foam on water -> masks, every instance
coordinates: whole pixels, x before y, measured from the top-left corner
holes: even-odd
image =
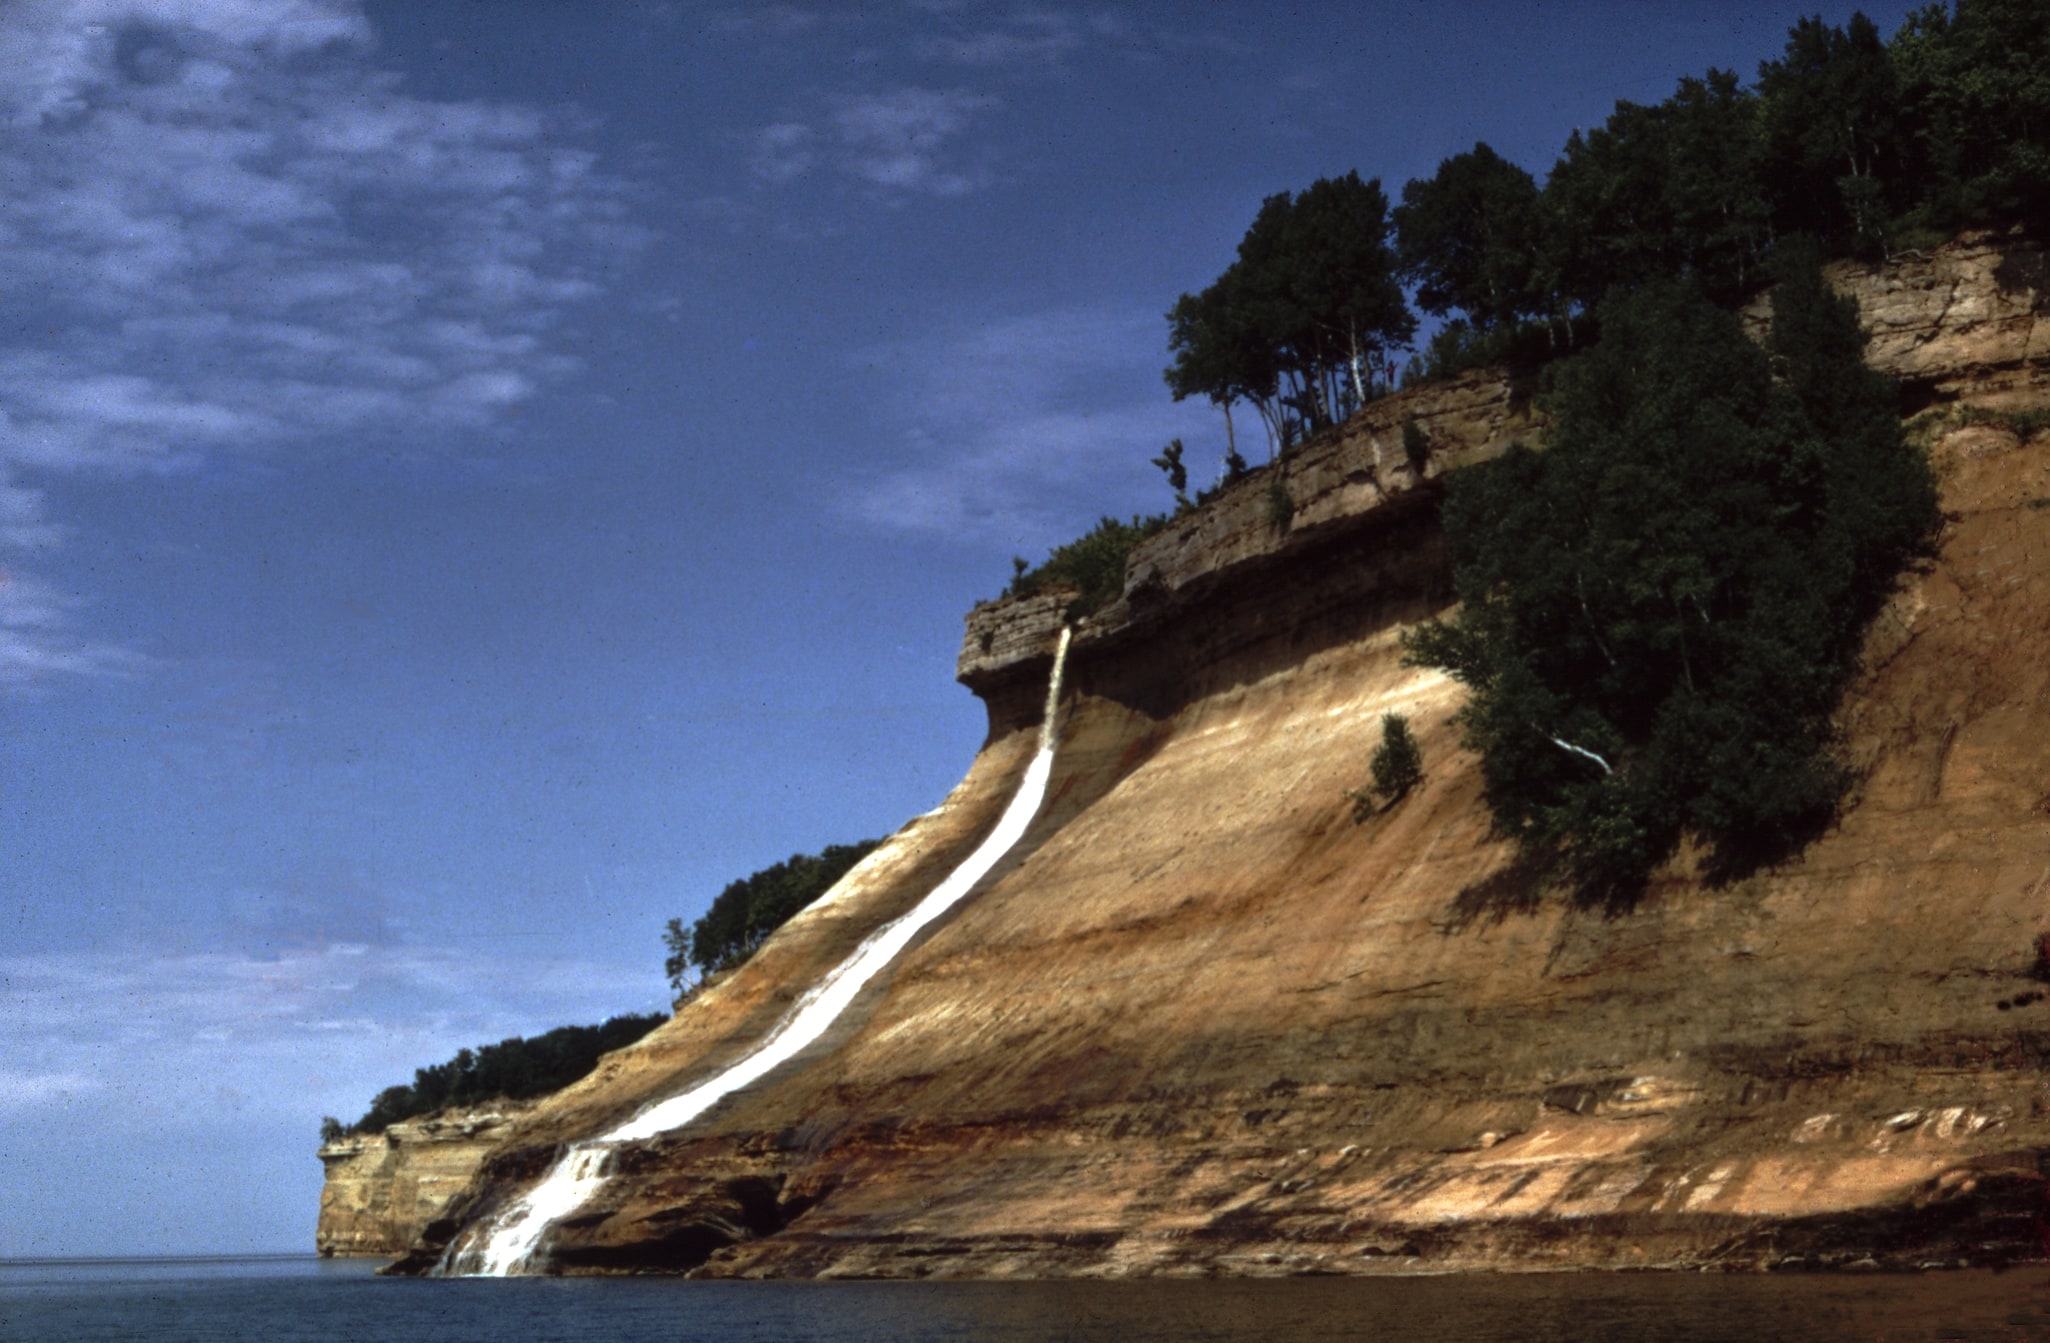
[[[1020,841],[1043,801],[1049,783],[1057,739],[1056,710],[1071,631],[1063,627],[1056,650],[1037,752],[996,827],[969,857],[909,911],[874,932],[807,991],[749,1054],[691,1089],[653,1105],[610,1130],[569,1147],[536,1186],[499,1213],[485,1228],[469,1230],[451,1244],[437,1271],[458,1276],[508,1276],[533,1268],[536,1248],[550,1226],[586,1203],[607,1178],[611,1155],[618,1144],[647,1139],[689,1123],[726,1096],[757,1081],[819,1039],[873,977],[893,961],[923,929],[965,896]]]

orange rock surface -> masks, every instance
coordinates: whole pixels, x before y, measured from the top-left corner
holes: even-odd
[[[1845,752],[1861,778],[1837,825],[1795,862],[1712,889],[1683,854],[1629,911],[1585,910],[1530,890],[1490,831],[1476,763],[1456,741],[1457,686],[1401,663],[1399,630],[1448,600],[1435,479],[1538,428],[1510,380],[1481,376],[1383,401],[1285,466],[1294,515],[1277,521],[1263,480],[1242,483],[1135,554],[1125,597],[1077,631],[1053,792],[1023,844],[953,916],[905,954],[807,1055],[682,1130],[622,1151],[613,1180],[547,1242],[555,1269],[765,1275],[1265,1274],[1475,1268],[2000,1262],[2042,1253],[2043,1154],[2050,1151],[2050,1006],[2029,976],[2050,917],[2050,431],[2027,436],[1962,412],[2050,405],[2042,254],[2009,240],[1972,239],[1881,272],[1842,272],[1876,329],[1874,360],[1901,372],[1944,488],[1942,551],[1877,622],[1841,719]],[[426,1267],[459,1226],[503,1206],[558,1148],[706,1075],[756,1040],[821,970],[921,894],[992,825],[1030,751],[1059,603],[1044,599],[985,605],[970,616],[961,677],[991,704],[992,735],[962,784],[670,1023],[513,1123],[464,1191],[422,1227],[407,1264]],[[1408,714],[1424,752],[1424,783],[1393,808],[1357,821],[1352,802],[1387,710]],[[1425,424],[1434,452],[1420,471],[1401,455],[1400,424]]]

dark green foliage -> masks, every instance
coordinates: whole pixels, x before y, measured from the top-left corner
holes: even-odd
[[[1382,738],[1369,762],[1374,791],[1391,804],[1412,789],[1422,778],[1421,750],[1409,728],[1406,716],[1390,712],[1382,717]]]
[[[1868,17],[1856,13],[1845,28],[1835,28],[1816,18],[1803,19],[1792,29],[1782,58],[1762,64],[1756,87],[1760,109],[1760,174],[1778,229],[1803,232],[1860,252],[1882,245],[1886,220],[1906,184],[1906,146],[1901,128],[1899,82],[1879,31]]]
[[[1185,447],[1181,439],[1177,438],[1170,442],[1161,455],[1151,460],[1152,464],[1162,470],[1176,499],[1178,510],[1185,510],[1193,505],[1187,494],[1188,474],[1184,458]]]
[[[1673,278],[1689,278],[1716,298],[1737,298],[1761,280],[1760,258],[1770,234],[1768,209],[1758,172],[1758,146],[1750,100],[1732,72],[1711,70],[1704,79],[1683,79],[1674,97],[1651,107],[1620,101],[1604,125],[1585,134],[1573,132],[1543,191],[1549,254],[1544,264],[1564,301],[1592,307],[1613,286],[1633,287]]]
[[[1554,436],[1542,456],[1521,448],[1455,479],[1444,513],[1462,608],[1454,623],[1422,626],[1408,642],[1412,660],[1446,669],[1473,689],[1461,719],[1468,743],[1482,755],[1489,803],[1500,829],[1520,840],[1526,859],[1591,899],[1623,898],[1690,831],[1705,839],[1725,872],[1789,849],[1832,810],[1844,782],[1830,755],[1830,718],[1863,627],[1938,519],[1927,463],[1904,442],[1891,383],[1864,367],[1854,309],[1824,287],[1812,256],[1781,282],[1769,350],[1747,341],[1737,321],[1685,284],[1651,284],[1604,307],[1600,343],[1554,368],[1547,384]]]
[[[379,1093],[364,1116],[344,1130],[336,1121],[323,1120],[322,1141],[349,1134],[377,1134],[396,1122],[455,1106],[471,1106],[498,1099],[520,1100],[551,1093],[580,1079],[595,1068],[601,1055],[633,1043],[669,1018],[663,1014],[617,1016],[595,1026],[565,1026],[530,1039],[515,1036],[474,1050],[462,1049],[448,1062],[416,1070],[413,1085],[395,1085]]]
[[[1460,318],[1446,323],[1435,332],[1421,355],[1412,360],[1404,378],[1406,382],[1443,379],[1471,369],[1504,366],[1534,368],[1579,349],[1592,339],[1594,323],[1589,315],[1575,313],[1545,321],[1526,321],[1482,331]]]
[[[1134,516],[1128,523],[1106,515],[1088,534],[1053,549],[1047,560],[1035,569],[1018,573],[1004,595],[1024,596],[1058,588],[1072,588],[1078,594],[1065,610],[1065,618],[1072,622],[1098,610],[1122,594],[1128,555],[1137,544],[1161,531],[1170,520],[1163,514],[1146,517]]]
[[[1482,333],[1547,313],[1552,305],[1540,268],[1544,240],[1537,185],[1529,172],[1501,158],[1486,143],[1478,143],[1472,151],[1443,160],[1432,178],[1411,180],[1403,189],[1403,204],[1393,211],[1402,275],[1417,284],[1417,303],[1426,312],[1440,316],[1459,310],[1471,327]]]
[[[1966,424],[1982,424],[1999,426],[2012,432],[2025,441],[2050,427],[2050,406],[2012,407],[1989,408],[1977,406],[1959,407],[1954,413],[1957,421]]]
[[[1238,258],[1215,283],[1198,295],[1183,294],[1168,314],[1173,365],[1164,374],[1176,400],[1199,394],[1224,407],[1242,399],[1254,403],[1279,449],[1349,415],[1367,396],[1381,355],[1408,340],[1416,325],[1396,281],[1387,202],[1379,184],[1349,173],[1338,179],[1321,179],[1296,197],[1284,192],[1267,198],[1238,247]]]
[[[1930,5],[1912,15],[1888,49],[1899,86],[1914,182],[1908,222],[1946,232],[1964,225],[2021,222],[2040,228],[2050,216],[2050,0],[1959,0],[1952,9]]]
[[[663,966],[673,988],[681,994],[693,969],[700,975],[731,968],[745,961],[780,926],[827,891],[883,841],[869,840],[847,845],[830,845],[816,855],[799,854],[728,884],[701,918],[686,931],[680,919],[669,920],[663,940],[669,953]]]
[[[1776,247],[1789,237],[1818,237],[1829,254],[1873,257],[1939,242],[1964,227],[2017,225],[2042,230],[2050,219],[2050,0],[1959,0],[1917,10],[1890,41],[1861,13],[1838,28],[1813,17],[1795,24],[1779,57],[1764,62],[1749,89],[1727,70],[1681,80],[1674,94],[1656,105],[1621,101],[1601,126],[1572,135],[1541,189],[1485,145],[1442,162],[1433,177],[1407,182],[1394,215],[1401,266],[1425,312],[1451,316],[1412,367],[1412,377],[1436,378],[1486,364],[1544,362],[1586,343],[1586,319],[1609,292],[1677,279],[1691,281],[1718,302],[1733,303],[1764,286]]]
[[[338,1119],[332,1116],[323,1116],[320,1122],[319,1134],[322,1145],[324,1145],[338,1140],[349,1135],[349,1128]]]

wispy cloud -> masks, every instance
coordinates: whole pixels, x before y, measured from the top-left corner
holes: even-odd
[[[976,11],[965,14],[938,13],[943,31],[926,33],[915,39],[915,51],[924,58],[982,67],[1041,66],[1054,64],[1082,49],[1088,36],[1105,36],[1103,26],[1088,24],[1071,13],[1046,9],[1013,11],[989,21]]]
[[[956,196],[968,193],[991,179],[987,165],[959,151],[959,143],[978,117],[1000,106],[996,97],[960,89],[905,87],[885,92],[845,96],[832,100],[829,109],[813,121],[787,120],[764,127],[754,136],[752,165],[758,179],[780,186],[823,167],[892,193]]]
[[[1154,509],[1167,501],[1163,488],[1146,463],[1170,437],[1212,432],[1215,426],[1194,407],[1172,403],[1159,381],[1159,318],[1136,314],[1073,309],[1013,317],[910,346],[870,351],[866,360],[889,371],[888,384],[905,389],[894,414],[904,426],[905,460],[854,484],[849,496],[855,517],[885,530],[920,532],[1032,552],[1072,535],[1091,518],[1075,511],[1078,498],[1113,508],[1124,498]]]
[[[84,636],[76,628],[71,609],[75,604],[45,581],[16,570],[0,569],[0,691],[32,690],[62,676],[141,672],[149,666],[147,660],[129,650]]]
[[[99,1088],[96,1080],[82,1073],[70,1071],[28,1072],[0,1067],[0,1115],[68,1102]]]
[[[652,972],[632,976],[578,959],[552,958],[522,964],[500,953],[336,941],[263,957],[234,951],[69,953],[0,957],[0,1037],[7,1040],[8,1060],[0,1069],[0,1113],[91,1100],[136,1108],[125,1122],[142,1122],[189,1104],[194,1078],[208,1089],[227,1088],[268,1110],[305,1114],[309,1134],[320,1107],[354,1116],[377,1090],[462,1047],[659,1005],[660,993]]]
[[[0,283],[15,335],[0,338],[0,550],[46,549],[61,538],[35,490],[39,478],[80,471],[117,479],[195,467],[216,455],[338,446],[368,430],[426,437],[490,422],[576,366],[550,338],[571,306],[595,293],[636,239],[621,184],[601,172],[563,115],[523,106],[419,99],[373,62],[373,33],[353,0],[14,0],[0,29],[0,245],[9,259]],[[11,625],[16,668],[38,647],[51,654],[46,670],[90,671],[91,665]]]

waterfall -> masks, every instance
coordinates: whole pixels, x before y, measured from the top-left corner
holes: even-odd
[[[1042,803],[1049,784],[1057,740],[1056,713],[1071,630],[1064,626],[1057,643],[1036,754],[994,830],[961,864],[910,910],[870,934],[851,954],[810,987],[753,1050],[727,1068],[679,1095],[656,1103],[612,1129],[571,1145],[537,1184],[484,1227],[468,1229],[452,1241],[436,1272],[464,1276],[507,1276],[527,1271],[548,1228],[587,1202],[607,1179],[611,1155],[619,1144],[647,1139],[687,1124],[728,1095],[755,1082],[819,1039],[876,973],[892,962],[919,932],[964,897],[1019,842]]]

